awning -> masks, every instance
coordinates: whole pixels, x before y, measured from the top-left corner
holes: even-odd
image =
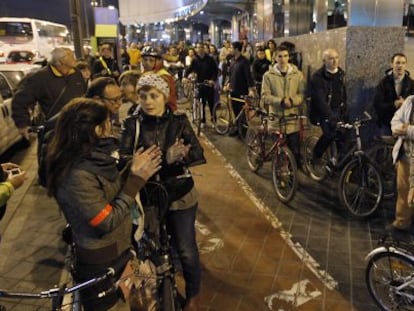
[[[149,0],[119,0],[119,5],[120,19],[123,24],[135,24],[165,22],[172,22],[184,19],[198,13],[207,4],[208,0],[157,0],[153,1]]]

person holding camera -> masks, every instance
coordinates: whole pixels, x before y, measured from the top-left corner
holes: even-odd
[[[1,164],[0,179],[0,220],[2,219],[6,211],[6,204],[9,199],[14,191],[23,185],[23,184],[26,179],[26,172],[21,170],[18,165],[10,162]]]

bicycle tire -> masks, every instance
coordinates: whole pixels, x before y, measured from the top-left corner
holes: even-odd
[[[371,296],[379,308],[384,311],[399,310],[413,310],[413,302],[403,296],[396,294],[394,288],[404,283],[403,278],[412,277],[414,269],[414,260],[407,255],[405,255],[387,250],[376,254],[368,261],[365,276],[365,280],[367,288]],[[414,288],[411,286],[407,286],[404,291],[410,291],[409,294],[414,296]],[[402,308],[405,304],[406,305],[411,308],[408,309]]]
[[[215,130],[218,134],[223,135],[224,135],[228,134],[231,126],[231,113],[229,105],[219,102],[217,103],[216,103],[213,109]]]
[[[247,153],[246,151],[248,165],[251,171],[256,172],[263,166],[262,147],[262,139],[260,135],[262,135],[257,129],[249,128],[246,137]]]
[[[182,309],[177,297],[176,289],[172,280],[170,277],[167,277],[163,279],[162,284],[160,290],[161,290],[159,311],[181,311]]]
[[[284,203],[287,203],[292,200],[296,192],[297,188],[297,166],[294,155],[288,147],[283,146],[278,150],[275,153],[272,160],[272,177],[274,190],[279,200]]]
[[[376,144],[367,151],[368,157],[375,163],[377,168],[380,172],[382,180],[383,186],[383,198],[387,200],[395,198],[396,192],[396,176],[395,167],[393,163],[392,156],[393,145]]]
[[[197,136],[199,136],[201,131],[201,122],[202,118],[201,114],[202,112],[202,108],[201,106],[202,104],[197,98],[195,103],[192,103],[192,120],[195,127]]]
[[[313,151],[316,144],[320,137],[313,135],[308,137],[305,141],[304,146],[304,160],[305,168],[311,178],[312,179],[318,182],[322,181],[326,178],[327,174],[325,167],[327,165],[329,157],[328,152],[329,148],[324,154],[321,159],[319,164],[315,165],[313,162]]]
[[[377,209],[381,203],[383,191],[381,177],[379,172],[376,168],[374,164],[363,158],[364,159],[355,159],[349,162],[343,169],[339,180],[338,193],[342,206],[344,206],[349,215],[353,217],[363,218],[372,215]]]

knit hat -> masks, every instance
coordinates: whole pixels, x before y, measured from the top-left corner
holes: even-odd
[[[148,73],[141,76],[138,81],[137,86],[138,93],[140,89],[144,86],[150,86],[156,88],[163,93],[166,97],[166,98],[170,98],[169,97],[170,92],[168,84],[162,77],[157,74],[152,73]]]

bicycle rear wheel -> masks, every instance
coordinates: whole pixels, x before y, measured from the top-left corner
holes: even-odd
[[[356,217],[365,217],[369,216],[375,212],[381,202],[383,192],[381,178],[380,174],[373,164],[367,161],[367,159],[354,159],[346,165],[342,171],[339,181],[338,193],[341,203],[350,215]]]
[[[247,153],[247,160],[249,168],[254,172],[257,172],[263,165],[262,150],[261,146],[262,146],[262,135],[258,130],[253,128],[249,128],[246,135]]]
[[[318,163],[314,163],[313,158],[313,154],[314,148],[316,144],[319,139],[317,136],[313,135],[308,137],[305,141],[304,146],[304,162],[306,170],[311,178],[312,179],[319,182],[325,179],[327,174],[326,168],[325,168],[328,163],[329,159],[329,148],[324,154]]]
[[[218,102],[217,102],[214,107],[213,111],[214,117],[215,129],[218,134],[223,135],[228,134],[230,129],[231,123],[231,115],[230,106],[224,103]]]
[[[273,184],[276,195],[280,201],[286,203],[290,201],[294,196],[296,192],[297,188],[297,166],[294,155],[289,148],[285,147],[281,147],[274,155],[272,161],[272,168]]]
[[[376,254],[370,259],[367,265],[365,277],[367,287],[370,294],[378,307],[385,311],[398,310],[414,310],[413,300],[409,298],[414,295],[414,287],[411,285],[397,291],[397,287],[412,280],[414,269],[414,261],[409,257],[402,254],[389,251],[385,251]]]

